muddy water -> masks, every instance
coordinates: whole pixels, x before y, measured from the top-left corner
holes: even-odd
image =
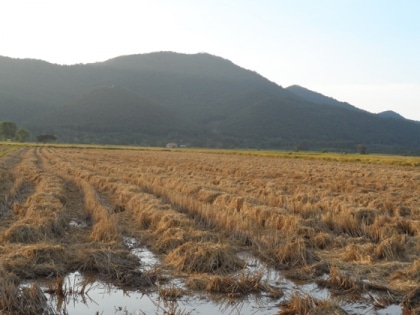
[[[51,304],[59,314],[79,315],[114,314],[123,315],[158,314],[200,314],[204,315],[223,314],[229,315],[242,314],[256,314],[271,315],[278,314],[280,310],[280,304],[285,301],[295,292],[318,299],[330,299],[330,292],[326,289],[320,288],[316,283],[302,284],[297,284],[287,279],[278,271],[267,267],[257,259],[248,253],[239,253],[239,257],[247,263],[246,271],[253,272],[263,271],[264,275],[262,280],[273,286],[281,288],[285,294],[282,298],[274,300],[263,294],[257,295],[251,295],[241,300],[229,299],[224,295],[201,293],[186,294],[175,301],[165,301],[159,295],[156,289],[142,292],[136,291],[124,291],[111,285],[106,284],[97,281],[89,284],[84,290],[84,294],[80,294],[84,278],[78,273],[74,273],[67,276],[65,283],[68,293],[64,300],[59,300],[56,295],[46,296]],[[402,314],[400,305],[392,305],[384,309],[378,310],[366,303],[347,303],[344,298],[339,305],[349,314],[385,315],[390,314]],[[126,238],[125,243],[142,262],[142,271],[146,271],[160,264],[159,259],[146,248],[140,247],[134,239]],[[175,278],[161,286],[175,286],[179,288],[185,288],[183,279]]]

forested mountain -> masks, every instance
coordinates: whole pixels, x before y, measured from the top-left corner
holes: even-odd
[[[356,107],[345,102],[341,102],[336,100],[336,99],[329,97],[327,97],[319,93],[305,88],[297,85],[292,85],[286,89],[297,95],[310,102],[317,104],[322,104],[338,106],[343,108],[352,109],[357,109]]]
[[[176,135],[192,135],[198,128],[191,122],[172,110],[163,108],[152,101],[141,97],[133,92],[121,87],[112,86],[110,87],[99,87],[88,92],[67,105],[53,109],[34,122],[34,126],[43,126],[43,133],[54,134],[58,130],[63,136],[70,137],[69,141],[76,142],[91,138],[103,143],[113,143],[117,144],[121,142],[140,144],[146,144],[150,138],[156,140],[172,133]]]
[[[254,72],[242,68],[225,59],[207,54],[190,55],[167,52],[118,57],[104,62],[83,65],[63,66],[36,60],[23,60],[0,57],[0,121],[11,120],[26,127],[34,135],[44,133],[55,134],[61,142],[69,142],[156,145],[163,145],[167,142],[175,142],[193,146],[220,147],[240,147],[282,149],[302,148],[316,150],[322,149],[352,151],[361,143],[367,145],[370,151],[416,153],[420,152],[420,124],[390,115],[376,115],[299,86],[292,86],[285,89]]]

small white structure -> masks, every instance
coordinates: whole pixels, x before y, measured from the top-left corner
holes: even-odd
[[[176,148],[179,146],[175,143],[168,143],[166,146],[166,148]]]

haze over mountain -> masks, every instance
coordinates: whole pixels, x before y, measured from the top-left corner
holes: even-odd
[[[163,145],[168,142],[183,143],[192,146],[291,149],[297,146],[303,149],[326,149],[346,151],[354,151],[358,144],[366,144],[370,151],[416,153],[420,152],[420,124],[392,115],[368,113],[353,106],[299,86],[292,86],[285,89],[256,73],[239,67],[225,59],[207,54],[188,55],[168,52],[117,57],[104,62],[83,65],[61,66],[37,60],[23,60],[0,57],[0,120],[11,120],[26,127],[34,135],[45,133],[54,134],[63,142]]]

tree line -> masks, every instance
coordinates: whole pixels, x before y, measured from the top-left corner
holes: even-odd
[[[11,140],[15,140],[19,142],[25,142],[28,137],[29,139],[30,133],[30,132],[24,128],[22,127],[18,127],[14,122],[10,121],[4,121],[0,123],[0,136],[2,137],[3,141]]]
[[[0,136],[3,141],[13,141],[24,142],[28,139],[30,135],[29,131],[22,127],[18,127],[14,122],[10,121],[4,121],[0,123]],[[36,137],[37,141],[44,143],[57,140],[57,138],[55,135],[47,134],[41,134]]]

